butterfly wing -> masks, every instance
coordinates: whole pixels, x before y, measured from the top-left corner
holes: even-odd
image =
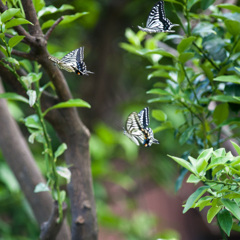
[[[144,129],[145,128],[149,125],[150,120],[149,122],[149,108],[147,107],[145,108],[138,113],[140,114],[138,114],[140,122]]]
[[[55,62],[53,63],[59,67],[59,68],[69,72],[75,72],[75,71],[72,66],[64,62],[61,61],[63,60],[60,60],[53,56],[48,56],[48,59],[52,61],[53,62]]]
[[[155,144],[159,144],[159,141],[158,140],[154,138],[154,136],[153,132],[151,128],[146,128],[147,134],[148,132],[147,145],[145,146],[149,147],[154,143]]]
[[[143,132],[141,131],[142,127],[141,122],[140,122],[138,114],[136,112],[132,112],[128,117],[126,122],[124,134],[130,138],[128,139],[130,139],[138,145],[139,145],[138,141],[139,141],[143,144],[145,137]]]

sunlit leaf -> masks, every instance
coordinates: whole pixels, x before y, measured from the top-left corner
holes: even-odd
[[[29,24],[33,25],[32,23],[27,20],[23,18],[15,18],[13,19],[12,19],[6,23],[6,29],[20,25],[25,24]]]
[[[28,99],[22,96],[15,93],[7,92],[9,93],[4,93],[0,94],[0,98],[4,98],[6,99],[19,101],[23,102],[28,103]]]
[[[38,13],[45,5],[45,1],[43,0],[32,0],[33,3],[36,11]]]
[[[28,89],[27,94],[29,97],[29,104],[31,107],[35,104],[36,100],[37,97],[36,92],[35,90],[29,90]]]
[[[44,15],[52,14],[58,12],[66,11],[67,10],[71,10],[75,8],[72,5],[64,4],[59,8],[57,8],[52,5],[45,7],[42,8],[38,13],[38,18],[42,17]]]
[[[207,215],[207,219],[208,223],[211,223],[213,219],[221,209],[221,207],[219,206],[212,206],[208,211]]]
[[[217,7],[227,9],[233,12],[235,12],[240,13],[240,7],[237,6],[232,4],[221,4],[217,5]]]
[[[1,14],[1,22],[4,23],[9,20],[21,11],[19,10],[21,9],[11,8],[5,11]]]
[[[41,183],[37,184],[34,190],[35,193],[49,191],[49,190],[48,186],[44,183]]]
[[[67,180],[67,183],[70,183],[71,179],[71,173],[69,169],[65,167],[61,167],[60,166],[56,167],[57,172],[59,175]]]
[[[91,108],[91,106],[86,102],[80,99],[71,99],[65,102],[62,102],[53,106],[53,107],[48,108],[43,114],[44,117],[50,110],[59,108],[63,108],[80,107],[84,107]]]
[[[236,202],[232,200],[223,198],[224,199],[221,199],[222,202],[227,209],[239,220],[240,220],[240,209]]]
[[[58,148],[54,154],[54,155],[55,160],[57,158],[64,153],[67,148],[67,145],[64,143],[62,143]]]
[[[21,42],[21,40],[26,36],[15,36],[11,38],[8,43],[9,47],[13,48],[15,46],[20,42]]]
[[[182,41],[178,44],[177,49],[179,53],[181,53],[189,49],[192,43],[196,38],[197,37],[192,36],[187,38],[180,40]]]
[[[191,172],[194,173],[194,171],[192,165],[184,159],[175,157],[173,156],[167,155],[183,167],[187,169]]]

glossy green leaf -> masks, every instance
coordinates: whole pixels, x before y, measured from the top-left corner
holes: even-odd
[[[125,35],[128,40],[132,45],[138,46],[142,45],[140,43],[140,39],[138,37],[132,30],[133,29],[127,28],[125,32]]]
[[[38,13],[38,18],[39,18],[45,15],[52,14],[58,12],[62,12],[67,10],[71,10],[75,8],[72,5],[64,4],[59,8],[57,8],[52,5],[45,7],[42,8]]]
[[[179,57],[179,61],[184,64],[186,62],[193,58],[195,54],[191,52],[184,52],[180,54]]]
[[[227,209],[239,220],[240,220],[240,209],[236,202],[229,199],[224,199],[226,198],[220,200],[222,201],[222,202]]]
[[[160,88],[155,88],[153,89],[152,89],[146,92],[148,94],[152,94],[167,95],[172,95],[170,93]]]
[[[45,1],[43,0],[32,0],[33,3],[36,11],[38,13],[45,5]]]
[[[154,77],[158,77],[171,78],[169,74],[169,73],[164,70],[159,70],[155,71],[152,73],[148,75],[147,79],[149,80]]]
[[[28,89],[27,94],[29,97],[29,104],[31,107],[35,104],[36,100],[37,97],[36,92],[35,90],[29,90]]]
[[[37,184],[34,190],[35,193],[41,192],[45,192],[50,190],[49,189],[48,186],[44,183],[41,183]]]
[[[212,154],[213,150],[212,148],[208,149],[207,149],[202,152],[197,159],[196,165],[196,169],[198,173],[199,173],[206,169],[206,168],[208,164],[208,162]]]
[[[197,203],[196,203],[194,207],[199,207],[199,211],[202,211],[203,208],[207,206],[211,206],[212,205],[211,202],[213,198],[213,196],[205,196],[201,198],[200,198]]]
[[[236,103],[240,104],[239,101],[240,101],[240,97],[236,97],[228,95],[216,95],[209,98],[212,100],[222,102]]]
[[[24,119],[25,125],[26,127],[36,129],[42,130],[42,128],[39,122],[39,119],[37,115],[35,114],[33,115],[31,115]]]
[[[191,183],[195,183],[196,185],[199,181],[200,183],[200,179],[193,174],[191,174],[187,180],[186,182]]]
[[[148,50],[144,49],[137,50],[137,52],[139,55],[143,55],[143,56],[145,55],[158,54],[162,56],[173,58],[177,58],[172,54],[163,49],[159,48],[159,49],[152,50]]]
[[[192,126],[188,128],[181,134],[179,141],[180,144],[182,145],[192,136],[194,131],[196,128],[195,126]]]
[[[43,134],[42,130],[40,130],[32,132],[28,139],[29,142],[33,144],[35,139],[36,138],[37,138],[38,143],[39,141],[38,142],[39,139],[37,137],[42,136],[43,136]],[[43,137],[41,137],[41,141],[40,142],[43,143],[44,142],[42,138]]]
[[[57,158],[64,153],[67,148],[67,145],[64,143],[62,143],[58,148],[54,154],[54,155],[55,160]]]
[[[23,18],[15,18],[13,19],[12,19],[6,23],[6,29],[20,25],[25,24],[29,24],[33,25],[32,23],[27,20]]]
[[[63,203],[66,197],[66,191],[62,190],[61,192],[60,190],[60,202]]]
[[[15,46],[26,36],[15,36],[11,38],[8,43],[9,45],[9,47],[13,48]]]
[[[0,94],[0,99],[2,98],[6,99],[19,101],[23,102],[28,103],[28,99],[22,96],[15,93],[7,92],[9,93],[4,93]]]
[[[201,8],[204,10],[209,9],[207,8],[215,2],[215,0],[201,0]]]
[[[73,15],[68,15],[64,16],[64,19],[58,24],[61,25],[66,24],[71,22],[74,21],[80,17],[81,17],[85,15],[89,13],[88,12],[85,12],[81,13],[77,13]],[[43,23],[42,28],[41,26],[42,30],[43,30],[43,29],[51,27],[55,22],[55,20],[48,20],[47,22]]]
[[[194,171],[192,165],[184,159],[175,157],[173,156],[167,155],[183,167],[187,169],[191,172],[194,173]]]
[[[228,210],[225,209],[221,210],[218,214],[218,221],[221,227],[228,236],[230,236],[230,232],[232,228],[233,223],[232,218],[232,216]]]
[[[189,49],[192,43],[196,38],[197,37],[192,36],[187,38],[180,40],[182,41],[178,44],[177,49],[179,53],[181,53]]]
[[[213,219],[221,209],[221,207],[219,206],[212,206],[208,211],[207,215],[207,219],[208,223],[211,223]]]
[[[229,4],[220,4],[216,6],[218,7],[230,10],[230,11],[240,13],[240,7],[239,7],[235,5]]]
[[[229,114],[229,110],[228,103],[223,103],[218,105],[217,105],[215,109],[214,108],[213,116],[213,120],[216,125],[219,125],[223,122],[228,119]]]
[[[4,23],[9,20],[21,11],[19,10],[21,9],[11,8],[7,10],[1,14],[1,22]]]
[[[233,83],[240,84],[240,80],[239,76],[233,75],[230,75],[226,76],[220,76],[213,79],[214,81],[229,82]]]
[[[208,166],[207,169],[208,170],[219,165],[225,164],[229,159],[229,157],[217,157],[213,159]]]
[[[233,20],[227,19],[229,20],[224,21],[226,27],[229,33],[234,36],[238,36],[239,35],[240,23],[239,21]]]
[[[163,97],[162,97],[151,99],[146,102],[150,103],[155,102],[160,102],[171,103],[173,100],[174,99],[170,96],[165,96]]]
[[[235,142],[231,141],[232,144],[235,149],[239,155],[240,157],[240,148]]]
[[[192,194],[190,196],[187,200],[187,201],[184,208],[183,213],[186,213],[194,204],[210,187],[211,186],[202,186],[200,187]]]
[[[62,177],[66,179],[67,179],[67,183],[70,183],[71,179],[71,173],[69,169],[65,167],[62,167],[58,166],[57,168],[56,166],[57,173]]]
[[[80,99],[72,99],[65,102],[62,102],[53,106],[53,107],[48,108],[43,114],[44,117],[50,110],[59,108],[63,108],[80,107],[84,107],[91,108],[91,106],[86,102]]]
[[[163,122],[167,120],[167,115],[161,110],[152,110],[152,117],[159,121],[162,121]]]
[[[190,10],[192,6],[198,2],[199,1],[201,0],[188,0],[187,3],[187,9]]]
[[[6,50],[3,46],[0,45],[0,50],[7,58],[8,54]]]

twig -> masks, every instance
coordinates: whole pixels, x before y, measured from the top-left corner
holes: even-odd
[[[18,51],[14,49],[13,48],[11,53],[13,54],[13,55],[28,59],[33,61],[36,60],[33,56],[34,55],[29,54],[31,53],[26,53],[19,51]]]
[[[58,205],[57,201],[55,201],[53,207],[52,213],[48,221],[43,223],[41,227],[41,231],[40,238],[42,240],[50,240],[55,239],[62,225],[63,221],[59,223],[57,221],[59,217],[58,214]],[[65,202],[64,201],[62,205],[63,211],[63,217],[65,217],[67,208],[67,206]]]
[[[45,35],[45,39],[48,40],[49,37],[52,32],[55,28],[64,18],[64,16],[61,16],[61,17],[57,19],[50,29],[49,29]]]

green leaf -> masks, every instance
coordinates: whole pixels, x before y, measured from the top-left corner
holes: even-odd
[[[125,32],[125,35],[128,40],[132,45],[136,46],[140,46],[141,44],[140,45],[140,40],[137,36],[132,30],[133,29],[127,28]]]
[[[37,97],[36,92],[35,90],[29,90],[28,89],[27,94],[29,97],[29,104],[31,107],[35,104],[36,100]]]
[[[230,236],[230,232],[232,228],[233,223],[232,218],[232,216],[228,210],[225,209],[221,210],[218,214],[218,221],[221,227],[228,236]]]
[[[159,121],[165,122],[167,119],[167,115],[161,110],[152,110],[152,114],[153,118],[154,118]]]
[[[223,165],[224,164],[229,160],[229,157],[217,157],[213,159],[208,166],[207,169],[208,170],[219,165]]]
[[[196,203],[194,207],[199,207],[199,211],[201,211],[204,207],[213,205],[211,203],[211,202],[213,198],[213,196],[206,196],[201,198],[200,198],[197,203]]]
[[[198,2],[199,1],[201,0],[188,0],[187,3],[187,9],[190,10],[192,6]]]
[[[184,208],[183,213],[186,213],[194,204],[210,187],[211,186],[201,186],[203,187],[199,187],[193,194],[191,194],[186,203]]]
[[[62,143],[58,148],[54,154],[54,155],[55,160],[57,158],[64,153],[67,148],[67,145],[64,143]]]
[[[222,202],[227,209],[239,220],[240,220],[240,211],[239,207],[235,201],[231,201],[230,199],[226,199],[225,198],[221,199]]]
[[[187,169],[191,172],[194,173],[194,170],[191,164],[184,159],[175,157],[173,156],[167,155],[183,167]]]
[[[193,174],[191,174],[187,180],[186,182],[191,183],[195,183],[196,185],[199,181],[200,183],[200,179]]]
[[[13,19],[12,19],[8,22],[7,22],[5,26],[6,26],[6,29],[14,27],[20,25],[25,24],[29,24],[33,25],[32,23],[27,20],[23,18],[15,18]]]
[[[229,112],[228,103],[224,103],[217,105],[215,109],[214,108],[213,117],[213,121],[216,125],[220,125],[223,122],[228,119]]]
[[[28,116],[28,117],[24,119],[25,125],[26,127],[36,129],[42,130],[42,128],[39,122],[39,119],[37,115],[32,115]]]
[[[181,134],[179,141],[180,145],[182,145],[192,136],[194,131],[196,128],[196,126],[192,126],[188,128]]]
[[[9,45],[9,47],[13,48],[15,46],[26,36],[15,36],[11,38],[8,43]]]
[[[213,77],[213,73],[209,67],[203,64],[200,64],[200,66],[204,72],[207,78],[211,81],[213,81],[214,75]]]
[[[240,80],[239,76],[233,75],[230,75],[226,76],[220,76],[213,79],[214,81],[229,82],[233,83],[240,84]]]
[[[172,95],[170,93],[160,88],[155,88],[153,89],[152,89],[146,92],[148,94],[152,94],[167,95]]]
[[[240,148],[235,142],[231,141],[232,144],[235,149],[239,155],[240,157]]]
[[[32,0],[33,3],[36,11],[38,13],[45,5],[45,1],[43,0]]]
[[[5,57],[7,58],[3,58],[4,60],[10,63],[12,63],[19,66],[19,62],[14,58],[10,57]]]
[[[66,179],[67,179],[67,183],[70,183],[71,179],[71,173],[69,169],[65,167],[59,167],[61,166],[57,167],[56,166],[57,173],[62,177]]]
[[[164,70],[159,70],[155,71],[152,73],[148,75],[147,79],[149,80],[153,77],[159,77],[170,78],[171,79],[170,75],[169,74],[169,73]]]
[[[223,102],[236,103],[238,103],[239,105],[240,98],[229,95],[216,95],[208,98],[212,99],[211,100]]]
[[[60,202],[63,203],[66,197],[66,191],[62,190],[61,192],[60,190]]]
[[[207,149],[202,152],[197,159],[196,166],[197,172],[199,173],[204,170],[207,166],[208,165],[208,161],[212,155],[213,149],[214,148],[209,148],[211,149]]]
[[[34,190],[35,193],[49,191],[49,190],[48,186],[44,183],[41,183],[37,184]]]
[[[189,49],[192,43],[196,38],[197,37],[192,36],[184,39],[182,39],[182,41],[178,44],[177,49],[180,54],[181,53]]]
[[[0,33],[0,37],[2,40],[5,36],[5,34],[4,33]]]
[[[233,20],[227,19],[229,20],[224,21],[226,27],[229,33],[234,36],[238,36],[239,35],[240,23],[239,21]]]
[[[219,206],[212,206],[208,211],[207,215],[207,219],[208,223],[211,223],[213,219],[216,215],[221,209],[221,207]]]
[[[0,98],[4,98],[6,99],[19,101],[23,102],[28,103],[28,99],[22,96],[15,93],[7,92],[9,93],[4,93],[0,94]]]
[[[52,14],[58,12],[62,12],[66,10],[71,10],[75,8],[71,5],[65,4],[63,4],[59,9],[55,7],[52,5],[45,7],[42,8],[38,13],[38,18],[42,17],[44,15]]]
[[[140,55],[146,56],[144,55],[158,54],[162,56],[169,57],[175,59],[176,57],[172,54],[168,52],[163,49],[159,48],[160,49],[148,50],[144,49],[138,50],[135,52],[138,53]]]
[[[179,57],[179,61],[184,64],[184,63],[193,58],[195,54],[191,52],[184,52],[180,54]]]
[[[153,131],[155,133],[162,131],[166,129],[172,129],[173,127],[171,122],[169,121],[162,123],[161,126],[154,128]]]
[[[44,117],[50,110],[59,108],[63,108],[80,107],[84,107],[91,108],[91,106],[86,102],[80,99],[72,99],[65,102],[62,102],[53,106],[53,107],[48,108],[43,114]]]
[[[166,97],[161,97],[148,100],[147,102],[149,103],[156,102],[160,102],[171,103],[173,100],[174,99],[170,96],[164,96]]]
[[[7,58],[8,54],[6,50],[3,46],[0,45],[0,50]]]
[[[214,0],[202,0],[201,3],[201,8],[204,10],[209,9],[207,8],[215,2],[215,0]]]
[[[12,8],[11,8],[7,10],[1,14],[1,22],[4,23],[9,20],[13,17],[18,13],[20,12],[20,9]]]
[[[77,13],[73,15],[68,15],[64,16],[64,19],[58,24],[61,25],[66,24],[71,22],[79,18],[80,17],[84,16],[84,15],[88,14],[88,12],[85,12],[81,13]],[[43,30],[43,29],[51,27],[55,22],[55,20],[48,20],[47,22],[43,23],[42,28],[41,26],[42,30]]]
[[[40,130],[36,131],[35,131],[32,133],[31,134],[28,139],[29,142],[33,144],[34,143],[34,139],[38,137],[43,135],[43,134],[42,130],[38,131]],[[41,142],[44,142],[42,140],[41,138]],[[38,139],[37,140],[39,143]]]
[[[240,13],[240,7],[230,4],[220,4],[218,5],[217,6],[217,7],[227,9],[233,12],[235,12]]]

